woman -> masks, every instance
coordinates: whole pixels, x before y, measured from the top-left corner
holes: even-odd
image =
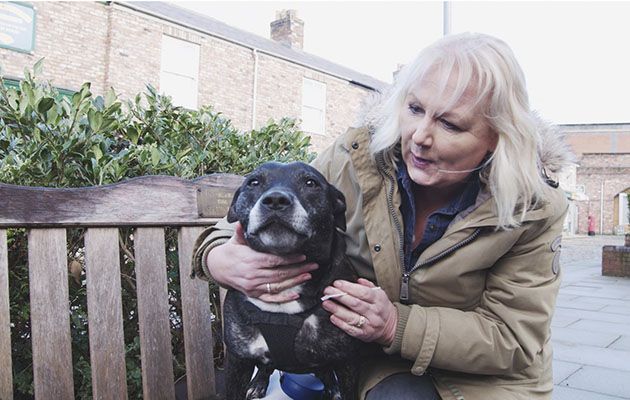
[[[373,112],[365,128],[351,129],[315,160],[314,165],[345,194],[347,202],[347,256],[361,277],[358,282],[340,281],[325,289],[325,294],[348,293],[322,304],[331,314],[331,321],[352,336],[382,345],[385,354],[362,367],[360,386],[367,399],[550,399],[552,387],[550,324],[559,285],[559,243],[567,204],[564,194],[546,175],[568,161],[568,154],[530,111],[522,72],[507,44],[495,38],[477,33],[449,36],[424,49],[413,63],[404,68],[385,100]],[[245,245],[240,227],[235,232],[218,226],[200,237],[196,270],[222,284],[268,301],[287,301],[297,296],[288,289],[311,277],[309,273],[316,265],[289,266],[303,260],[299,257],[278,257],[254,252]]]

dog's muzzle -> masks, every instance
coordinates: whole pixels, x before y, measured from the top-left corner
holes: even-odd
[[[276,189],[271,189],[262,195],[251,210],[249,216],[249,222],[247,230],[247,237],[253,240],[258,240],[273,251],[282,253],[294,250],[312,235],[312,229],[307,212],[297,198],[291,193]]]

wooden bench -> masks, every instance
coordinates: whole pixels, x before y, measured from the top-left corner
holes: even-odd
[[[175,399],[168,300],[164,233],[165,227],[176,227],[178,231],[178,246],[188,399],[206,399],[215,397],[212,331],[208,284],[198,279],[190,279],[190,266],[194,241],[202,229],[226,214],[232,194],[243,178],[233,175],[208,175],[192,181],[164,176],[147,176],[112,185],[86,188],[58,189],[27,187],[0,184],[0,351],[0,400],[13,399],[13,388],[9,296],[7,228],[27,228],[32,350],[35,397],[41,399],[74,399],[68,288],[68,263],[66,245],[66,228],[85,228],[85,273],[87,296],[91,374],[94,399],[127,399],[127,390],[119,257],[119,227],[133,227],[143,394],[144,399]]]

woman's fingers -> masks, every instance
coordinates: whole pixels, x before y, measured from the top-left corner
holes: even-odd
[[[324,290],[324,294],[347,293],[343,296],[324,301],[322,304],[324,308],[331,313],[331,322],[349,334],[365,341],[374,341],[386,345],[390,344],[394,336],[398,317],[396,308],[388,298],[385,292],[369,281],[360,278],[358,283],[343,281],[335,281],[333,287],[329,287]]]
[[[264,283],[282,283],[286,282],[288,284],[297,277],[304,274],[312,271],[318,268],[317,263],[305,263],[303,264],[297,264],[289,266],[278,267],[272,268],[268,268],[258,271],[258,278]]]

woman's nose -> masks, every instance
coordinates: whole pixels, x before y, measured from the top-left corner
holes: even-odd
[[[432,145],[433,141],[433,127],[430,119],[425,117],[417,125],[412,137],[413,142],[418,146],[427,147]]]

